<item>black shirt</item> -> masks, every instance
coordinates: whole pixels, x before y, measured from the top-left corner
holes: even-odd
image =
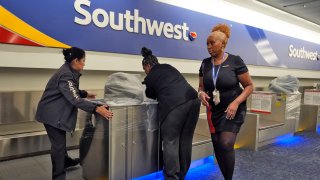
[[[217,76],[216,85],[217,90],[220,92],[220,104],[218,104],[218,107],[226,108],[229,104],[241,94],[242,90],[239,83],[238,75],[248,72],[248,70],[245,64],[242,59],[238,56],[233,55],[229,53],[227,59],[219,65],[215,65],[215,75],[220,67],[219,72]],[[203,79],[205,92],[206,91],[210,97],[212,97],[212,93],[215,88],[213,81],[212,69],[213,65],[211,61],[211,57],[203,60],[201,66],[199,70],[199,76],[204,78]],[[212,100],[210,101],[213,105]]]
[[[166,64],[156,64],[151,70],[145,79],[146,89],[146,96],[153,99],[157,99],[158,103],[158,117],[160,122],[163,121],[169,112],[178,106],[190,100],[197,98],[197,93],[193,87],[191,87],[179,71],[170,65]]]

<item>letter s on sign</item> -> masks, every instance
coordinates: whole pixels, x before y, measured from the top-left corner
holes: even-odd
[[[290,45],[289,48],[289,57],[292,57],[293,53],[292,50],[293,52],[293,45]]]
[[[75,16],[74,22],[81,25],[87,25],[91,23],[91,14],[80,6],[83,5],[90,7],[91,2],[87,0],[76,0],[74,4],[74,7],[76,11],[80,14],[84,16],[84,19],[83,19],[76,17]]]

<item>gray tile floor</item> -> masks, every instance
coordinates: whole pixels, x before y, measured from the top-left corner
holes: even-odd
[[[314,132],[304,132],[302,133],[297,133],[294,137],[282,139],[277,143],[265,147],[259,151],[255,152],[249,150],[239,149],[236,152],[236,159],[234,176],[234,180],[320,180],[320,135]],[[186,179],[189,180],[197,179],[202,180],[224,180],[216,164],[205,164],[207,165],[190,170]]]
[[[275,144],[268,146],[257,152],[254,152],[250,150],[238,149],[236,152],[236,164],[234,176],[234,180],[320,180],[320,135],[312,132],[302,132],[304,133],[299,133],[293,138],[286,139]],[[32,157],[0,162],[0,180],[51,180],[51,165],[50,156],[47,154]],[[190,170],[187,176],[186,180],[223,180],[223,178],[217,165],[217,164],[210,163]],[[82,175],[82,170],[80,166],[70,169],[67,173],[67,180],[83,180]],[[78,150],[73,150],[68,152],[71,157],[78,157]]]
[[[37,156],[18,159],[0,162],[0,180],[51,180],[51,160],[50,155],[46,154]],[[83,180],[82,175],[82,170],[80,166],[78,166],[73,168],[69,168],[67,172],[67,180]],[[72,157],[78,157],[78,150],[72,150],[67,153]]]

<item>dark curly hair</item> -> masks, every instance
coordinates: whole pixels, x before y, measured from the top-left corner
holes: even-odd
[[[144,46],[141,50],[141,55],[145,58],[142,61],[142,65],[146,65],[148,64],[152,66],[157,65],[155,64],[159,64],[158,60],[156,56],[152,55],[152,51],[149,49],[145,47]]]
[[[76,58],[80,60],[81,59],[84,57],[85,57],[85,51],[82,49],[75,47],[70,47],[72,48],[64,49],[63,49],[62,53],[63,53],[65,61],[69,63],[71,63],[75,58],[76,60]]]

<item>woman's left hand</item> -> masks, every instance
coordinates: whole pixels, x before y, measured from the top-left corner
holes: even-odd
[[[239,105],[237,102],[233,101],[232,104],[231,102],[225,112],[227,113],[226,118],[230,120],[233,119],[234,119],[235,116]]]
[[[90,99],[95,99],[97,94],[91,93],[88,92],[87,98]]]

